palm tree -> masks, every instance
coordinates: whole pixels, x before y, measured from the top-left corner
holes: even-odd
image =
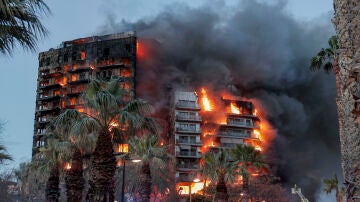
[[[358,86],[360,79],[358,71],[360,64],[360,41],[358,37],[360,34],[360,15],[358,15],[358,10],[360,3],[358,0],[334,0],[334,8],[335,12],[333,21],[337,34],[338,48],[337,52],[339,56],[338,60],[339,68],[339,74],[340,92],[337,102],[339,122],[340,141],[341,145],[342,165],[346,195],[346,200],[353,201],[357,201],[360,196],[360,176],[358,162],[359,162],[360,144],[359,133],[360,135],[359,121],[360,117],[359,114],[353,114],[353,111],[357,108],[359,104],[355,104],[358,97],[354,97],[353,86]],[[345,85],[351,80],[352,85]]]
[[[339,202],[343,202],[344,193],[345,191],[343,186],[341,189],[341,191],[339,188],[337,175],[335,173],[334,178],[324,179],[323,181],[325,185],[325,189],[323,190],[327,193],[325,194],[330,194],[334,189],[335,191],[336,201]]]
[[[232,162],[233,160],[233,164],[236,168],[237,174],[241,175],[243,179],[243,187],[244,197],[245,201],[247,201],[249,190],[250,170],[252,171],[259,172],[261,168],[265,168],[266,166],[263,162],[263,157],[260,152],[250,145],[237,145],[235,148],[230,151],[231,157]]]
[[[47,30],[40,21],[40,15],[50,13],[50,10],[43,0],[2,0],[0,4],[0,52],[5,53],[11,53],[13,49],[18,42],[21,46],[26,49],[35,50],[36,46],[36,43],[39,39],[47,34]]]
[[[310,69],[313,71],[317,71],[323,68],[325,72],[328,73],[333,70],[335,76],[336,82],[337,94],[339,97],[340,93],[340,89],[339,72],[338,57],[339,59],[338,53],[338,49],[339,49],[336,36],[333,36],[329,38],[328,43],[329,47],[327,48],[323,48],[318,52],[316,56],[312,57]]]
[[[88,118],[76,110],[72,109],[67,109],[63,113],[56,117],[53,123],[54,127],[53,130],[62,135],[62,138],[67,140],[70,144],[68,150],[72,153],[71,162],[71,167],[67,169],[65,179],[66,188],[67,196],[67,201],[82,201],[82,195],[85,183],[85,180],[83,174],[83,156],[90,153],[94,148],[96,139],[94,135],[90,133],[90,134],[85,133],[81,132],[92,128],[91,125],[86,124],[88,119]]]
[[[97,139],[95,148],[92,154],[91,166],[89,184],[90,185],[87,196],[87,200],[92,201],[114,201],[114,178],[116,167],[116,160],[114,156],[113,141],[114,131],[122,131],[127,128],[127,126],[134,130],[141,128],[145,128],[149,130],[156,127],[153,119],[144,117],[151,112],[151,106],[145,101],[137,99],[129,102],[126,102],[121,99],[124,93],[124,90],[120,88],[120,80],[115,78],[114,78],[107,82],[96,80],[91,81],[87,87],[83,95],[85,106],[91,109],[91,114],[83,114],[86,116],[77,124],[78,132],[82,134],[88,134],[92,133],[97,135]]]
[[[140,180],[139,190],[140,194],[140,201],[145,202],[150,201],[150,197],[152,189],[152,175],[150,167],[152,164],[156,164],[161,167],[165,166],[165,162],[168,162],[171,158],[171,157],[166,150],[166,147],[160,146],[159,141],[159,137],[156,135],[146,135],[139,137],[135,136],[129,140],[130,154],[134,155],[140,159],[142,163],[141,167]]]
[[[44,173],[50,173],[46,185],[46,201],[51,202],[58,202],[60,195],[59,185],[60,179],[60,168],[62,168],[64,163],[67,159],[70,154],[68,153],[69,143],[65,141],[61,141],[58,135],[50,135],[47,140],[47,146],[43,148],[40,148],[40,150],[33,158],[31,165],[32,169],[36,169],[41,171]]]
[[[216,187],[215,200],[220,201],[228,201],[229,198],[228,191],[226,184],[227,181],[233,182],[234,180],[234,173],[235,169],[234,165],[230,162],[230,156],[227,150],[221,150],[217,152],[207,152],[203,157],[204,164],[203,167],[203,176],[206,177],[210,178],[211,181],[217,181]]]
[[[0,165],[4,163],[4,161],[9,160],[13,160],[13,157],[12,159],[11,155],[8,154],[5,146],[0,143]],[[3,126],[5,124],[1,123],[0,124],[0,133],[2,132]]]

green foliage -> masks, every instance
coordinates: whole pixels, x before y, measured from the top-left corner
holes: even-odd
[[[310,70],[312,71],[316,71],[321,69],[322,67],[326,73],[328,73],[333,70],[333,63],[336,62],[337,58],[337,51],[338,47],[337,40],[336,36],[332,36],[328,41],[329,48],[323,48],[318,52],[316,56],[312,57],[311,61]]]
[[[160,147],[159,138],[157,135],[148,134],[150,135],[146,135],[139,137],[135,136],[130,139],[129,142],[129,146],[130,146],[129,150],[130,154],[134,156],[134,158],[138,158],[142,160],[144,162],[151,162],[155,163],[161,167],[161,168],[165,166],[168,161],[172,159],[172,156],[168,154],[165,147],[161,146]]]
[[[11,155],[7,153],[7,148],[6,150],[5,144],[4,146],[1,142],[0,144],[0,166],[2,163],[3,165],[5,161],[10,161],[8,160],[12,161],[13,159]],[[2,132],[4,123],[1,123],[0,121],[0,135],[1,133]]]
[[[219,176],[224,175],[225,177],[225,181],[228,181],[233,182],[234,180],[234,176],[235,168],[234,164],[230,161],[230,155],[228,150],[221,150],[217,152],[207,152],[203,157],[204,163],[202,173],[203,171],[203,176],[210,179],[212,181],[217,181],[219,177]]]
[[[258,169],[267,167],[263,162],[263,157],[260,152],[260,151],[256,150],[253,146],[249,145],[237,145],[235,148],[230,151],[231,157],[233,161],[234,166],[236,167],[236,171],[238,175],[242,175],[244,177],[249,177],[250,173],[249,174],[249,169],[252,168]]]
[[[47,34],[47,30],[40,21],[40,15],[45,14],[51,13],[48,7],[43,0],[1,0],[0,7],[0,52],[5,53],[11,53],[16,44],[20,44],[25,49],[35,50],[36,46],[36,42]]]

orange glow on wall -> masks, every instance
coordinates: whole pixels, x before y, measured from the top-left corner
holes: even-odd
[[[76,81],[77,79],[77,75],[76,74],[72,74],[71,77],[71,81]]]
[[[54,96],[60,95],[60,90],[54,90]]]
[[[120,72],[120,76],[123,77],[130,77],[131,75],[131,73],[129,69],[121,69]]]
[[[203,87],[201,91],[202,95],[202,104],[205,111],[212,111],[213,109],[213,108],[208,98],[206,90]]]
[[[240,110],[239,107],[237,107],[235,103],[231,102],[230,107],[231,109],[231,113],[236,114],[240,114]]]
[[[77,65],[75,64],[72,65],[72,70],[76,70],[77,69]]]
[[[68,65],[64,65],[63,68],[64,72],[66,73],[68,70]]]
[[[129,150],[128,144],[118,144],[118,152],[121,153],[128,153],[128,148]]]
[[[86,53],[83,49],[81,52],[81,60],[85,60],[86,56]]]
[[[70,101],[70,105],[76,105],[76,98],[71,98]]]

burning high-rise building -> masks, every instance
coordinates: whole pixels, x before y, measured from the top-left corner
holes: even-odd
[[[200,160],[203,154],[208,151],[215,151],[226,148],[228,149],[236,147],[239,144],[245,144],[252,145],[258,150],[262,151],[262,140],[260,130],[260,119],[257,115],[257,111],[254,107],[252,102],[244,101],[237,97],[227,98],[213,95],[214,99],[210,99],[205,89],[201,89],[198,93],[191,91],[175,91],[172,98],[171,111],[171,130],[174,146],[173,148],[176,160],[176,175],[176,187],[180,194],[195,193],[202,189],[204,184],[200,170],[201,169]]]
[[[96,36],[77,39],[70,41],[63,42],[59,48],[53,49],[39,54],[39,61],[35,117],[33,147],[33,154],[37,152],[39,148],[45,145],[47,132],[46,127],[50,120],[59,114],[62,110],[72,108],[84,113],[83,101],[80,95],[85,89],[90,80],[95,78],[100,79],[107,80],[114,76],[121,79],[121,87],[126,90],[126,94],[123,99],[126,101],[135,98],[135,82],[136,60],[136,36],[135,32],[120,33],[102,36]]]
[[[200,160],[202,156],[200,151],[202,146],[201,137],[202,131],[200,125],[202,120],[199,114],[200,108],[197,95],[193,92],[180,91],[176,91],[173,96],[171,117],[173,138],[174,144],[174,152],[176,159],[176,177],[177,189],[181,188],[185,193],[189,193],[189,188],[194,183],[192,182],[200,177]]]

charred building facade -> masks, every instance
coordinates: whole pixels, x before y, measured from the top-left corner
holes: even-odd
[[[108,80],[112,77],[118,77],[121,81],[121,87],[127,92],[123,99],[126,101],[135,98],[135,82],[136,60],[136,32],[126,32],[122,33],[100,36],[96,36],[77,39],[70,41],[63,42],[59,48],[53,49],[39,54],[39,62],[37,86],[37,90],[34,126],[33,147],[33,154],[37,152],[40,147],[45,146],[47,134],[46,129],[47,125],[51,120],[65,109],[75,109],[81,112],[85,111],[83,99],[80,96],[91,79],[97,79]]]

